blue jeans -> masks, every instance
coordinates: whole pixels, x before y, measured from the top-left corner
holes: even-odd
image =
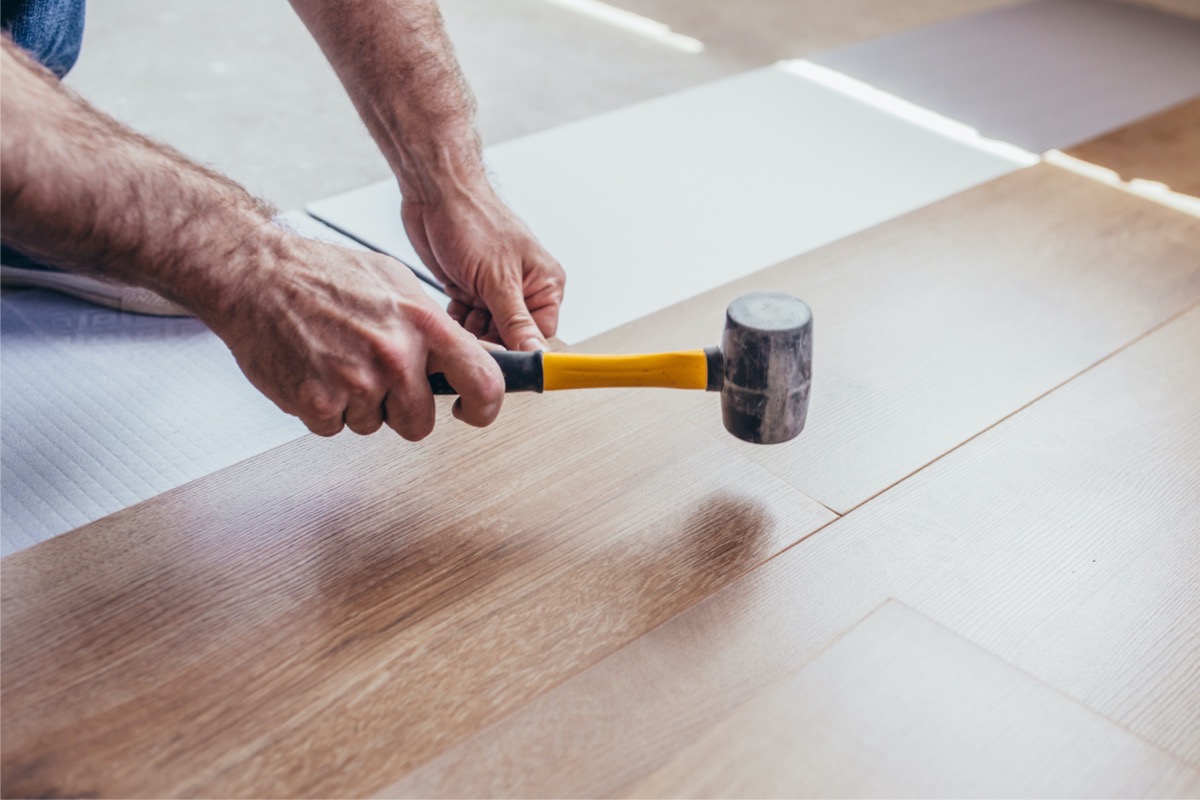
[[[81,47],[85,13],[85,0],[1,0],[0,5],[0,25],[15,43],[30,53],[34,58],[61,78],[70,70],[77,60]],[[0,263],[10,266],[39,269],[46,267],[0,242]]]
[[[28,51],[33,57],[61,78],[70,70],[77,60],[81,47],[85,15],[85,0],[3,0],[0,4],[0,25],[16,44]]]

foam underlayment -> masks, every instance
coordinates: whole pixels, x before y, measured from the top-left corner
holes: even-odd
[[[189,319],[138,316],[95,306],[45,290],[11,292],[0,301],[0,539],[4,556],[297,438],[307,432],[299,420],[282,413],[247,382],[225,345],[199,322]],[[344,243],[342,237],[300,214],[290,213],[282,221],[303,235]],[[443,305],[447,299],[430,291]]]

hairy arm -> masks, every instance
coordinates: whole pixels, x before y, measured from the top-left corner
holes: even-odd
[[[155,290],[203,316],[221,316],[237,301],[229,266],[262,260],[283,238],[270,225],[269,210],[235,184],[117,123],[62,87],[51,73],[43,69],[7,38],[1,38],[3,91],[0,100],[3,169],[2,202],[4,241],[42,260],[78,271],[94,272]]]
[[[9,40],[0,36],[0,160],[4,241],[29,254],[73,270],[93,272],[154,290],[195,313],[227,343],[250,381],[285,411],[299,416],[312,431],[330,436],[347,426],[362,434],[376,431],[384,422],[409,439],[419,439],[433,428],[434,405],[426,374],[442,370],[463,395],[455,413],[472,424],[487,425],[497,416],[504,384],[494,361],[457,325],[433,305],[409,272],[383,257],[307,240],[273,226],[268,209],[237,185],[119,124],[71,93]]]
[[[472,332],[523,350],[538,347],[556,330],[565,281],[563,270],[496,195],[487,178],[474,125],[474,101],[456,62],[434,0],[291,0],[331,62],[397,178],[404,198],[402,213],[405,229],[423,261],[445,283],[452,298],[451,313]]]

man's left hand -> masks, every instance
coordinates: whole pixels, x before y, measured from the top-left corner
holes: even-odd
[[[513,350],[546,349],[546,338],[555,335],[565,284],[565,273],[557,261],[540,244],[521,220],[497,197],[490,186],[474,191],[443,195],[438,202],[430,204],[404,199],[401,213],[408,236],[427,267],[443,282],[451,299],[447,312],[472,334],[484,340],[501,343]]]

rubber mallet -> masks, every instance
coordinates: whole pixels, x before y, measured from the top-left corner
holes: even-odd
[[[807,413],[812,367],[812,312],[806,303],[790,295],[774,292],[758,292],[739,297],[728,306],[721,346],[701,350],[648,354],[606,355],[547,352],[490,351],[504,373],[507,392],[536,392],[584,388],[653,387],[720,391],[724,425],[731,434],[750,443],[771,444],[789,441],[803,431]],[[440,372],[429,377],[434,394],[457,394]]]

